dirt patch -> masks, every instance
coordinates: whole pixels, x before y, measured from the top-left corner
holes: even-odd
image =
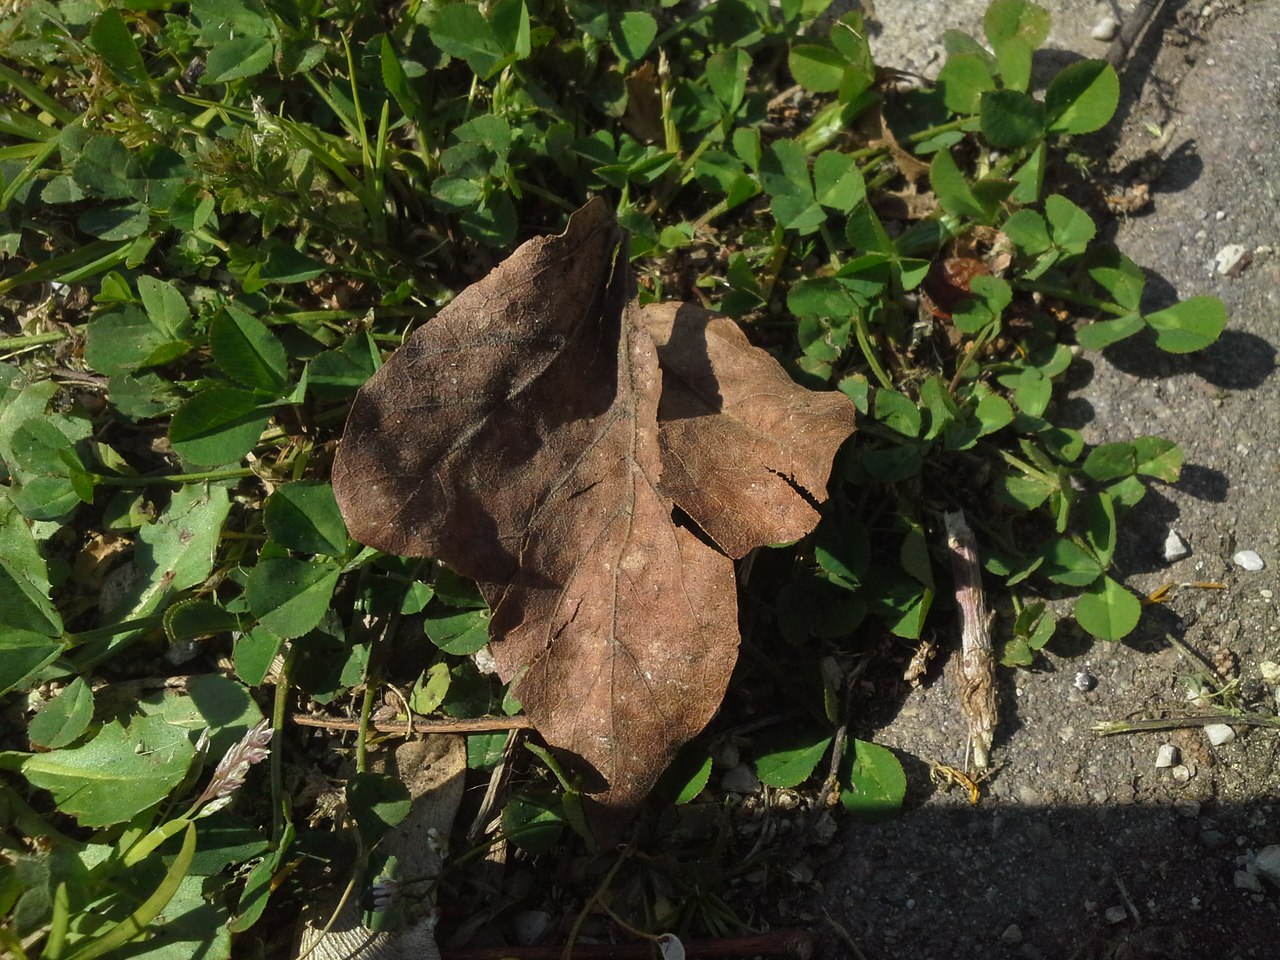
[[[1095,171],[1148,185],[1149,202],[1112,225],[1117,244],[1149,272],[1149,309],[1202,293],[1224,299],[1232,319],[1219,344],[1191,357],[1163,356],[1149,345],[1112,347],[1069,386],[1065,414],[1091,444],[1158,434],[1177,441],[1187,456],[1178,484],[1155,488],[1123,523],[1118,562],[1127,585],[1147,596],[1165,584],[1218,583],[1226,589],[1175,586],[1124,645],[1108,645],[1063,628],[1033,670],[1001,673],[1002,725],[995,749],[996,770],[977,805],[930,782],[930,761],[963,766],[965,729],[950,671],[936,664],[926,687],[900,690],[870,707],[857,734],[895,748],[909,771],[908,813],[887,824],[845,827],[841,857],[817,875],[822,891],[809,910],[816,925],[826,910],[868,958],[1274,957],[1280,954],[1280,890],[1248,871],[1253,853],[1280,840],[1280,732],[1237,726],[1234,740],[1214,746],[1201,728],[1100,737],[1091,730],[1098,721],[1203,713],[1187,700],[1189,678],[1215,670],[1235,680],[1240,704],[1275,715],[1274,692],[1258,665],[1280,659],[1280,379],[1275,372],[1280,317],[1280,39],[1280,4],[1250,3],[1190,9],[1166,2],[1132,48],[1123,75],[1126,93],[1112,157]],[[1055,17],[1085,25],[1108,12],[1101,4],[1062,2]],[[1172,564],[1163,558],[1170,530],[1186,540],[1190,554]],[[1220,273],[1215,258],[1231,244],[1244,249],[1236,270]],[[1266,567],[1248,572],[1232,559],[1241,549],[1256,551]],[[1083,33],[1077,51],[1100,57],[1106,48]],[[937,22],[954,20],[950,12],[930,3]],[[849,950],[833,937],[832,956]]]

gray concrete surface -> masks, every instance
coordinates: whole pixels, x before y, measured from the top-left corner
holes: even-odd
[[[1152,491],[1124,525],[1118,559],[1126,584],[1144,594],[1167,582],[1217,581],[1227,590],[1180,588],[1123,644],[1101,644],[1066,631],[1034,670],[1002,673],[1003,723],[994,758],[1001,764],[979,806],[929,785],[927,760],[961,765],[964,732],[948,673],[935,667],[933,683],[862,719],[856,733],[897,748],[909,774],[908,814],[884,825],[844,827],[840,852],[816,874],[823,891],[809,907],[816,919],[826,910],[869,960],[948,958],[1280,958],[1280,889],[1249,870],[1254,853],[1280,841],[1280,732],[1239,726],[1234,742],[1214,747],[1198,729],[1100,739],[1089,732],[1095,720],[1188,713],[1185,677],[1195,670],[1163,638],[1170,633],[1209,656],[1235,660],[1245,695],[1262,705],[1272,694],[1260,679],[1259,663],[1280,660],[1280,508],[1280,258],[1280,156],[1280,3],[1269,0],[1187,4],[1165,0],[1122,62],[1123,99],[1117,124],[1089,146],[1115,184],[1148,183],[1152,203],[1109,227],[1119,245],[1149,273],[1149,307],[1204,293],[1223,298],[1232,317],[1220,342],[1199,354],[1175,358],[1123,343],[1090,360],[1067,387],[1064,414],[1094,444],[1156,433],[1178,441],[1187,453],[1183,479]],[[941,66],[939,35],[949,25],[979,31],[984,2],[879,2],[878,60],[931,75]],[[1136,5],[1052,0],[1057,53],[1101,57],[1109,49],[1089,32],[1107,13],[1132,14]],[[1215,272],[1214,254],[1232,242],[1246,247],[1253,261],[1235,278]],[[1191,556],[1170,565],[1163,560],[1163,541],[1171,528],[1189,541]],[[1247,573],[1230,559],[1241,547],[1258,551],[1267,568]],[[1165,743],[1175,746],[1183,773],[1154,765]],[[854,955],[841,939],[831,939],[830,956]],[[1096,679],[1087,693],[1073,683],[1078,672]]]

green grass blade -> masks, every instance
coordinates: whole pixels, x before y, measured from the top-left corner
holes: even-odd
[[[176,893],[192,862],[196,847],[196,830],[194,824],[188,824],[182,847],[173,862],[160,885],[129,917],[111,927],[104,935],[97,937],[70,956],[67,960],[92,960],[105,955],[144,933],[149,925],[164,909]]]

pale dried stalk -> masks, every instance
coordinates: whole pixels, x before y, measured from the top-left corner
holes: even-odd
[[[944,514],[947,543],[951,557],[960,622],[962,646],[961,657],[957,672],[962,710],[967,719],[975,769],[989,768],[991,746],[997,721],[997,710],[994,677],[995,662],[992,650],[990,627],[992,616],[986,607],[975,540],[962,511],[952,511]]]

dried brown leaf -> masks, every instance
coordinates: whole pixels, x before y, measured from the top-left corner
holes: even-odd
[[[348,527],[355,539],[390,553],[438,558],[461,574],[480,581],[503,583],[514,574],[523,537],[547,490],[597,431],[592,419],[604,414],[613,402],[618,326],[628,293],[627,276],[613,267],[621,234],[606,204],[595,200],[574,215],[564,234],[528,241],[484,278],[463,291],[431,322],[418,330],[358,392],[333,468],[333,486]],[[582,379],[583,370],[599,375]]]
[[[810,391],[795,383],[773,356],[751,344],[736,322],[689,304],[666,303],[647,306],[642,313],[643,324],[656,343],[663,372],[663,390],[658,413],[662,448],[662,487],[723,551],[737,559],[756,546],[795,540],[812,530],[819,518],[815,505],[826,499],[827,483],[836,449],[855,431],[855,407],[842,393]]]
[[[661,490],[657,410],[662,378],[653,341],[637,322],[617,227],[604,202],[594,201],[575,214],[563,235],[530,241],[426,325],[366,384],[356,399],[334,469],[334,489],[353,536],[387,551],[434,557],[483,582],[495,608],[490,630],[502,679],[519,678],[515,693],[548,742],[575,752],[595,769],[586,786],[614,809],[631,807],[643,797],[680,744],[700,730],[718,707],[737,653],[736,602],[731,561],[673,522],[671,500]]]

